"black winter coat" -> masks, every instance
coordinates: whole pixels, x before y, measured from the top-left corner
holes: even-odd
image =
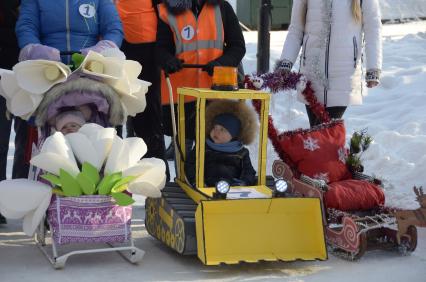
[[[15,33],[15,25],[17,20],[18,14],[18,8],[21,1],[15,0],[1,0],[0,3],[0,68],[10,69],[16,64],[18,60],[19,50]]]
[[[231,5],[225,1],[217,1],[221,6],[221,10],[224,33],[224,45],[223,55],[215,60],[218,63],[223,66],[232,66],[237,67],[246,53],[245,42],[242,31],[239,24],[239,21]],[[157,63],[163,67],[170,58],[175,56],[175,46],[173,37],[173,33],[168,25],[163,20],[159,19],[158,23],[156,48],[157,46],[156,59]],[[196,8],[193,4],[193,13],[197,15],[201,12],[201,9]]]
[[[233,153],[227,153],[214,150],[206,145],[205,160],[204,181],[207,186],[212,187],[220,180],[226,180],[232,185],[254,185],[256,181],[256,172],[251,163],[248,149],[244,148],[237,152]],[[195,149],[188,154],[187,160],[185,163],[185,170],[187,178],[191,184],[195,184],[195,171],[196,167],[195,158]]]

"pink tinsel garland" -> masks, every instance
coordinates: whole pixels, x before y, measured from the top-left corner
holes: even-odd
[[[259,90],[264,89],[268,89],[274,94],[280,91],[294,89],[296,89],[298,84],[301,80],[302,75],[297,73],[279,70],[274,72],[265,74],[255,77],[246,75],[244,83],[246,89]],[[311,86],[311,82],[308,81],[302,93],[309,106],[312,111],[323,123],[327,123],[331,120],[324,106],[320,103],[319,103]],[[296,168],[292,162],[281,147],[279,140],[281,135],[286,134],[284,133],[279,134],[274,124],[273,119],[269,114],[268,119],[268,136],[271,141],[273,146],[279,157],[291,167]],[[253,100],[252,103],[258,114],[260,113],[260,104],[258,100]],[[260,83],[261,87],[255,87]]]

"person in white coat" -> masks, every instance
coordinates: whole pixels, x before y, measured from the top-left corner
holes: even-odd
[[[306,78],[312,82],[312,86],[318,101],[324,104],[331,118],[341,118],[349,105],[357,105],[362,104],[362,97],[366,86],[370,88],[378,86],[382,63],[381,18],[378,0],[294,0],[292,10],[291,21],[280,59],[277,63],[276,69],[285,70],[291,70],[301,49],[299,70]],[[310,109],[306,107],[311,127],[322,122],[313,115]],[[363,66],[364,55],[362,51],[365,47],[366,71]],[[299,100],[305,102],[299,94]]]

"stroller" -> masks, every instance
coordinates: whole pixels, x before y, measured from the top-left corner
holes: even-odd
[[[309,81],[307,82],[300,74],[292,73],[277,74],[266,74],[259,78],[246,77],[246,84],[248,88],[256,89],[267,86],[274,92],[281,90],[298,89],[302,94],[314,113],[324,123],[311,129],[279,133],[275,127],[271,116],[269,116],[268,136],[281,160],[274,160],[272,171],[275,178],[284,179],[289,185],[289,192],[295,196],[304,197],[316,197],[321,199],[327,244],[330,252],[342,258],[353,261],[362,257],[367,250],[374,249],[397,249],[403,254],[408,254],[414,251],[417,245],[417,232],[415,220],[410,221],[405,219],[402,225],[401,211],[396,211],[382,206],[377,203],[361,210],[343,210],[328,207],[326,199],[332,186],[340,181],[329,181],[328,176],[333,174],[338,166],[343,170],[347,170],[344,156],[345,134],[342,120],[330,120],[325,108],[317,101]],[[360,192],[365,186],[380,194],[384,196],[381,190],[381,181],[358,171],[350,171],[344,177],[351,183],[357,183]],[[334,146],[334,152],[340,152],[326,173],[318,173],[312,177],[307,176],[307,171],[312,173],[329,160],[325,154],[309,158],[313,151],[320,151],[327,147]],[[423,193],[415,188],[420,203]],[[276,83],[281,80],[285,82],[283,86]],[[259,113],[259,105],[254,103],[255,107]],[[333,144],[338,139],[340,140],[340,145]],[[305,150],[310,152],[306,154],[301,152]],[[343,187],[346,181],[341,181]]]
[[[132,206],[123,207],[115,205],[109,196],[98,195],[74,197],[63,197],[54,195],[48,208],[46,221],[41,222],[35,235],[36,243],[55,268],[63,268],[68,258],[73,255],[80,254],[119,251],[130,263],[136,263],[142,259],[144,252],[135,246],[131,234],[131,226]],[[88,77],[77,77],[69,79],[65,82],[49,90],[40,104],[35,114],[38,131],[38,138],[36,150],[42,146],[46,138],[51,135],[53,121],[55,117],[65,111],[80,109],[83,105],[86,111],[84,115],[87,122],[98,124],[105,127],[121,125],[125,119],[123,107],[115,91],[106,84]],[[66,244],[74,244],[77,243],[107,243],[110,247],[106,248],[84,249],[68,252],[61,255],[59,251],[59,247]],[[33,167],[34,179],[40,179],[40,170]],[[47,250],[46,238],[50,234],[52,251]]]
[[[27,61],[17,64],[12,71],[3,70],[1,84],[9,109],[12,113],[25,119],[34,117],[38,136],[32,135],[33,146],[32,161],[43,154],[42,146],[47,143],[52,134],[56,117],[64,112],[79,110],[87,123],[96,123],[88,126],[89,130],[98,128],[111,132],[115,131],[103,127],[113,127],[123,124],[127,115],[133,115],[145,108],[145,94],[150,83],[136,79],[142,68],[137,62],[104,57],[96,52],[89,52],[82,62],[79,71],[74,72],[67,66],[61,63],[42,60]],[[30,172],[30,179],[27,183],[37,183],[42,186],[47,195],[30,217],[27,226],[24,219],[24,229],[27,234],[33,234],[36,228],[35,239],[37,244],[55,268],[63,268],[69,256],[78,254],[120,251],[132,264],[142,260],[144,252],[135,246],[131,234],[131,221],[132,209],[129,205],[133,201],[126,193],[128,183],[138,176],[130,175],[123,183],[122,170],[117,167],[122,163],[129,165],[138,161],[146,148],[142,140],[122,140],[111,134],[110,141],[102,143],[99,147],[104,152],[103,159],[108,162],[104,164],[100,155],[97,167],[87,161],[96,171],[97,182],[93,182],[93,192],[83,196],[72,196],[64,197],[59,193],[51,196],[53,191],[41,176],[42,171],[34,166]],[[93,195],[100,180],[98,172],[102,170],[111,174],[120,174],[116,178],[120,185],[112,195],[110,186],[109,191]],[[59,255],[59,246],[73,243],[107,243],[111,248],[81,249]],[[106,159],[107,154],[115,147],[123,150],[114,153],[115,157]],[[67,174],[64,164],[58,161],[55,168],[59,172],[61,168]],[[46,241],[48,234],[51,239],[52,252],[48,251]],[[127,155],[127,162],[117,159],[124,150]],[[58,158],[67,150],[71,149],[68,144],[68,149],[54,153]],[[20,218],[25,214],[14,212],[15,218]],[[63,143],[67,143],[62,134],[55,134],[62,137]],[[143,165],[139,165],[139,171],[145,171]],[[117,196],[122,197],[126,203],[120,202]],[[75,167],[78,172],[78,165],[73,156]],[[44,159],[44,164],[50,164],[49,159]],[[85,165],[82,161],[82,174]],[[59,148],[55,142],[54,148]],[[67,151],[72,155],[77,153]],[[3,182],[3,187],[9,185]],[[156,166],[151,163],[150,167]]]

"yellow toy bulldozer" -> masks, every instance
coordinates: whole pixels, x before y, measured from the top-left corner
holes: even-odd
[[[280,260],[285,261],[327,259],[327,254],[324,235],[324,224],[321,201],[317,198],[296,198],[285,195],[286,183],[281,178],[275,181],[270,177],[266,177],[266,159],[268,120],[270,94],[253,90],[219,91],[208,89],[178,88],[178,113],[179,129],[178,136],[174,136],[177,148],[176,155],[177,176],[174,182],[167,183],[160,198],[147,198],[145,203],[146,215],[145,225],[148,233],[182,255],[196,255],[205,265],[232,264],[242,262],[273,261]],[[257,174],[258,172],[257,186],[230,187],[227,182],[220,182],[214,187],[204,187],[204,163],[206,130],[205,117],[206,101],[214,99],[250,100],[255,99],[261,103]],[[184,96],[196,97],[196,183],[195,187],[187,182],[185,175],[185,125]],[[232,190],[232,198],[228,192]],[[170,93],[171,86],[168,80]]]

